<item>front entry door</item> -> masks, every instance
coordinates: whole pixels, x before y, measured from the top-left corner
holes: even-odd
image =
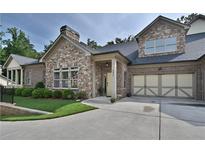
[[[111,96],[112,94],[112,73],[107,73],[107,78],[106,82],[107,80],[106,87],[106,94],[107,96]]]

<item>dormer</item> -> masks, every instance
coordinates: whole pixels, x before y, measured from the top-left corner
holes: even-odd
[[[186,33],[188,29],[188,26],[180,23],[168,18],[161,16],[159,16],[150,24],[141,31],[137,36],[137,37],[139,44],[139,48],[138,55],[139,57],[158,56],[162,55],[175,54],[184,53],[185,51],[185,39]]]
[[[190,27],[189,32],[188,30],[187,35],[189,35],[201,33],[205,33],[205,16],[200,14],[201,15],[198,15],[189,23]]]

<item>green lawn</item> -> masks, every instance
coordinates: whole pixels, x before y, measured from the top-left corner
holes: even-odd
[[[15,102],[17,106],[20,106],[35,109],[51,112],[53,112],[52,114],[40,115],[19,116],[0,116],[0,120],[5,121],[15,121],[32,120],[36,120],[49,119],[61,117],[70,115],[87,111],[92,110],[97,108],[90,106],[89,106],[73,100],[52,99],[35,99],[24,97],[15,97]]]
[[[69,105],[73,103],[77,103],[76,102],[75,100],[71,100],[55,99],[36,99],[25,97],[21,97],[15,96],[14,101],[18,107],[19,106],[33,109],[44,110],[42,111],[54,112],[61,107],[62,107],[69,104]]]

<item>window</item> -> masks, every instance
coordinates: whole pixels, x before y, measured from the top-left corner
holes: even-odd
[[[151,41],[146,41],[145,45],[146,47],[146,52],[154,52],[155,45],[153,40]]]
[[[149,54],[150,52],[150,54],[159,52],[159,53],[163,52],[167,52],[176,51],[176,37],[172,37],[170,38],[165,38],[161,39],[151,40],[145,42],[145,52]]]
[[[56,69],[54,71],[54,87],[57,88],[78,88],[78,84],[77,86],[78,80],[78,69],[79,71],[78,67],[70,67],[72,68],[68,68]]]
[[[60,74],[59,70],[54,70],[54,87],[60,87]]]
[[[25,77],[26,75],[25,80],[25,84],[27,85],[31,85],[31,71],[26,71]]]
[[[165,46],[164,39],[157,39],[156,42],[156,52],[161,52],[165,51]]]
[[[165,40],[166,48],[167,51],[176,51],[176,38],[174,37],[172,38],[168,38]]]

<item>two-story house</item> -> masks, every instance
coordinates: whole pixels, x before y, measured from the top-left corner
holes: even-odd
[[[205,100],[205,17],[200,15],[188,25],[182,24],[171,19],[161,16],[158,17],[140,32],[136,36],[136,41],[118,44],[108,45],[98,49],[92,49],[83,44],[79,41],[80,34],[68,26],[61,27],[59,35],[52,46],[39,61],[16,55],[11,55],[3,66],[7,71],[7,78],[12,80],[22,86],[34,86],[39,81],[44,81],[47,88],[54,89],[70,89],[82,91],[86,91],[90,97],[95,97],[101,95],[111,96],[112,98],[123,97],[127,95],[146,96],[155,96],[185,98],[193,98],[201,100]]]

